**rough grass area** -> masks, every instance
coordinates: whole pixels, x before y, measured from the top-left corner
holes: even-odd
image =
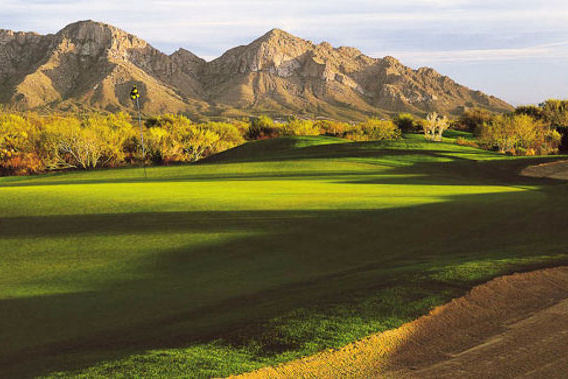
[[[497,275],[568,262],[567,182],[518,176],[520,169],[552,158],[513,158],[454,144],[451,137],[443,143],[425,143],[420,136],[408,136],[399,142],[351,142],[325,137],[299,137],[253,142],[194,165],[149,168],[147,181],[139,168],[0,179],[0,377],[50,376],[220,376],[242,372],[346,344],[374,332],[395,328],[474,286]]]

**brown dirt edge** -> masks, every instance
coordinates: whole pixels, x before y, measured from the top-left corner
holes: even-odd
[[[553,162],[530,166],[526,168],[521,171],[521,175],[540,178],[550,178],[555,179],[568,180],[568,161],[556,161],[558,162]]]
[[[330,350],[277,366],[263,368],[241,376],[246,378],[377,377],[461,378],[488,377],[568,377],[568,266],[499,277],[474,288],[464,296],[436,308],[427,315],[405,324],[397,329],[372,335],[338,350]]]

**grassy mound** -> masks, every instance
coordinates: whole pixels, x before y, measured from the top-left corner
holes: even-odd
[[[349,142],[327,137],[302,137],[253,142],[196,165],[149,168],[147,181],[139,169],[78,172],[32,177],[0,178],[0,324],[10,326],[0,329],[0,377],[21,377],[38,375],[215,376],[232,374],[291,359],[331,347],[339,347],[374,332],[395,328],[494,275],[568,262],[567,183],[519,176],[521,168],[547,159],[506,157],[469,147],[455,145],[451,139],[439,144],[427,143],[417,135],[394,142]]]

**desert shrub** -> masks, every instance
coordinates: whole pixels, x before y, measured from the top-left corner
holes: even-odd
[[[261,139],[274,138],[280,136],[281,128],[276,125],[272,119],[266,116],[261,116],[257,118],[252,120],[246,136],[250,140],[256,140]]]
[[[483,126],[481,130],[480,143],[484,147],[498,150],[499,152],[517,155],[522,155],[549,154],[557,151],[561,137],[557,131],[543,123],[543,122],[525,114],[502,115],[496,116],[492,122]]]
[[[524,114],[532,117],[535,119],[539,120],[543,120],[545,119],[544,115],[543,108],[538,106],[532,105],[522,105],[524,106],[519,106],[515,109],[514,113],[518,115]]]
[[[162,127],[155,126],[147,129],[145,138],[146,152],[147,156],[146,158],[155,163],[166,163],[181,160],[182,153],[182,148],[173,137],[172,133]]]
[[[102,166],[107,167],[116,167],[121,165],[125,160],[126,156],[129,151],[126,147],[130,144],[132,140],[139,138],[138,130],[133,125],[130,116],[121,112],[116,114],[111,114],[104,117],[96,114],[88,117],[82,121],[82,128],[93,133],[101,146],[104,146],[102,160]]]
[[[219,135],[219,139],[216,145],[215,144],[214,152],[218,152],[226,150],[241,144],[245,142],[242,131],[238,129],[238,124],[236,125],[232,123],[222,122],[209,122],[198,125],[202,128],[213,132]]]
[[[313,121],[309,120],[297,119],[294,118],[289,120],[283,125],[282,130],[283,135],[308,136],[313,136],[320,135],[321,131],[319,127],[315,125]]]
[[[547,122],[552,126],[558,128],[568,128],[568,100],[549,99],[545,101],[542,105],[542,109],[543,119]]]
[[[244,143],[243,130],[248,129],[248,124],[241,122],[234,123],[210,121],[197,124],[182,115],[166,115],[153,119],[148,130],[148,149],[149,159],[157,163],[182,162],[193,162],[211,154],[217,153]]]
[[[199,126],[190,126],[176,135],[179,137],[179,142],[182,148],[183,157],[182,161],[189,162],[196,161],[212,153],[216,152],[216,147],[220,140],[219,134]]]
[[[43,150],[42,155],[45,159],[46,167],[50,169],[74,168],[89,169],[100,167],[116,167],[124,161],[125,155],[124,145],[135,130],[123,114],[106,116],[94,115],[86,117],[83,121],[70,117],[55,117],[48,119],[43,127]]]
[[[18,175],[42,172],[45,168],[43,163],[39,157],[37,151],[40,135],[37,125],[29,120],[21,116],[12,114],[0,114],[0,171],[9,174],[14,174]]]
[[[0,171],[4,171],[8,174],[17,175],[26,175],[40,173],[44,171],[45,167],[41,159],[34,153],[18,153],[4,160],[0,166],[1,170]]]
[[[114,167],[135,162],[143,159],[158,163],[166,163],[175,161],[190,162],[200,159],[208,155],[228,149],[243,143],[245,134],[249,129],[249,124],[243,121],[225,122],[205,122],[197,125],[184,116],[168,114],[147,119],[143,127],[147,155],[142,156],[139,128],[126,113],[105,115],[94,113],[82,117],[50,115],[41,117],[32,113],[16,114],[0,113],[0,173],[5,174],[27,174],[60,169],[89,169],[101,167]]]
[[[448,129],[450,125],[447,117],[438,115],[436,112],[434,112],[427,115],[426,122],[422,124],[423,129],[426,140],[440,142],[438,141],[442,141],[443,132]]]
[[[346,122],[335,121],[329,120],[318,120],[314,122],[314,127],[318,128],[321,134],[329,136],[342,137],[350,130],[354,127]]]
[[[246,119],[237,119],[233,120],[227,121],[232,125],[238,130],[240,135],[244,138],[247,136],[251,123],[250,120]]]
[[[358,124],[349,131],[345,133],[344,137],[348,139],[356,141],[379,140],[395,140],[401,138],[401,130],[390,120],[382,120],[371,118]]]
[[[148,131],[148,158],[155,162],[192,162],[200,159],[208,155],[235,145],[241,142],[242,138],[235,127],[229,124],[212,122],[200,124],[196,124],[184,116],[178,115],[165,115],[158,118],[152,124]],[[228,140],[221,142],[221,135]]]
[[[568,100],[549,99],[538,106],[530,105],[516,107],[515,114],[527,114],[551,127],[555,128],[561,135],[562,140],[560,148],[563,150],[568,150]]]
[[[457,129],[475,133],[479,133],[480,128],[485,124],[491,122],[494,116],[492,112],[482,108],[472,108],[466,110],[458,119],[455,124],[455,128]]]
[[[459,137],[457,138],[456,139],[456,144],[463,146],[474,147],[478,148],[479,146],[479,144],[474,140],[468,139],[463,137]]]
[[[415,120],[413,115],[406,113],[399,113],[393,120],[394,124],[404,133],[417,133],[422,129],[420,123]]]

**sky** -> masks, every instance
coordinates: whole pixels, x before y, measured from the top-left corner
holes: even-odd
[[[352,46],[373,57],[393,56],[412,68],[428,66],[466,86],[497,96],[515,105],[538,103],[548,98],[568,98],[568,0],[332,0],[55,0],[0,0],[0,28],[22,31],[33,31],[44,34],[56,32],[69,23],[89,19],[114,25],[145,40],[163,52],[170,53],[182,47],[208,60],[213,59],[232,47],[248,43],[274,28],[281,28],[295,35],[318,43],[326,40],[335,46]]]

